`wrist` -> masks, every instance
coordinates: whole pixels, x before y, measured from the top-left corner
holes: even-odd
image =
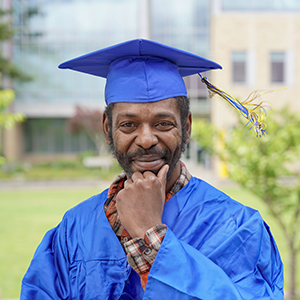
[[[161,219],[160,221],[151,223],[151,224],[143,226],[144,227],[139,226],[141,227],[136,228],[130,232],[130,236],[133,238],[144,238],[145,235],[148,230],[152,228],[162,224]]]

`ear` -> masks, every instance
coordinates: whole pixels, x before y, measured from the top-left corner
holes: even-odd
[[[102,121],[102,125],[103,133],[105,137],[105,139],[108,145],[110,145],[111,142],[109,138],[109,132],[111,129],[109,126],[109,122],[106,114],[104,112],[103,114]]]
[[[186,122],[186,139],[185,143],[187,144],[190,140],[191,132],[192,120],[192,116],[190,112]]]

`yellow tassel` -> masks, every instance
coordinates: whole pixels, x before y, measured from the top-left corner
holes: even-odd
[[[247,124],[252,123],[251,129],[253,127],[256,132],[257,136],[261,137],[267,134],[266,130],[266,111],[263,104],[268,102],[262,101],[258,103],[254,103],[253,101],[264,95],[274,91],[274,90],[262,93],[259,91],[255,91],[250,94],[246,100],[241,102],[229,94],[219,89],[213,85],[208,81],[206,77],[202,77],[201,73],[198,73],[201,78],[201,81],[206,85],[208,89],[209,95],[211,97],[217,94],[224,99],[238,111],[244,117],[248,120]]]

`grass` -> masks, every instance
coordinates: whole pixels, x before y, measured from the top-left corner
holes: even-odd
[[[56,179],[54,180],[67,179],[93,178],[100,179],[111,179],[117,174],[121,172],[121,168],[119,166],[116,162],[108,169],[96,167],[94,168],[88,168],[84,166],[79,158],[73,160],[67,161],[63,160],[59,161],[53,161],[41,163],[9,163],[3,166],[0,170],[0,180],[49,180]]]
[[[33,190],[0,190],[0,237],[1,241],[0,254],[0,287],[3,299],[16,298],[19,296],[20,284],[22,278],[27,269],[36,248],[46,231],[59,223],[65,211],[78,203],[94,194],[101,192],[101,189],[91,188],[75,188],[71,189],[55,189]],[[250,193],[238,188],[221,188],[232,197],[249,206],[259,209],[264,218],[270,226],[276,240],[284,262],[288,261],[288,254],[284,239],[276,223],[267,212],[266,208],[261,201]],[[289,265],[285,263],[285,270],[287,275]],[[297,286],[300,286],[300,281],[298,276],[297,282]]]

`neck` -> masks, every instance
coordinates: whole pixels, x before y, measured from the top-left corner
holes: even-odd
[[[178,161],[174,169],[171,174],[168,174],[167,182],[166,187],[166,193],[168,193],[171,189],[174,184],[179,177],[181,173],[181,165],[180,161]]]

